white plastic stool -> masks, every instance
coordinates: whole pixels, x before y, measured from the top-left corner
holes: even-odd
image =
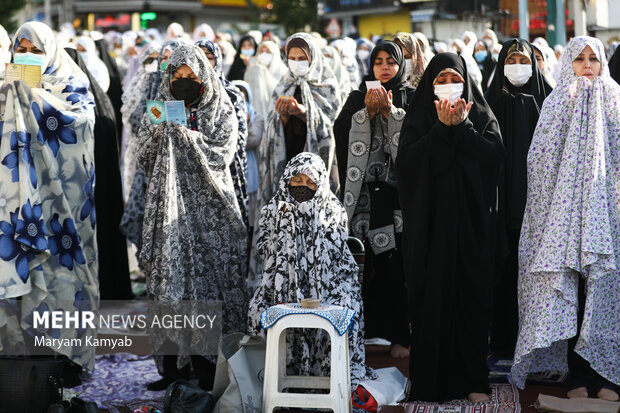
[[[281,318],[267,330],[266,357],[264,375],[263,398],[263,413],[271,413],[275,407],[320,408],[331,409],[335,413],[346,413],[352,411],[348,342],[348,333],[341,335],[327,319],[311,314],[291,314]],[[287,328],[310,328],[323,329],[329,334],[331,343],[331,373],[329,377],[306,376],[286,376],[286,332]],[[308,389],[329,389],[329,394],[285,393],[281,392],[285,388]]]

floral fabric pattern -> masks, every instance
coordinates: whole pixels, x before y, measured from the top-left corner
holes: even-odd
[[[204,91],[195,108],[187,111],[188,118],[196,116],[197,131],[171,122],[152,125],[145,114],[139,134],[139,166],[145,173],[147,184],[139,264],[147,279],[147,292],[152,299],[164,301],[189,300],[221,300],[223,304],[223,334],[244,330],[247,313],[247,304],[244,272],[246,260],[247,229],[243,223],[228,165],[233,161],[237,146],[237,122],[233,107],[223,86],[200,48],[193,45],[182,45],[173,52],[160,87],[158,100],[174,100],[170,90],[170,74],[181,65],[188,65],[204,85]],[[158,348],[166,337],[151,337],[153,347]],[[182,346],[179,355],[196,354],[187,352],[189,343],[176,343]],[[197,338],[204,333],[196,329]]]
[[[355,388],[360,381],[373,376],[374,372],[365,366],[363,310],[357,265],[347,246],[347,219],[345,210],[337,198],[330,190],[329,181],[323,160],[316,154],[301,152],[290,161],[281,177],[276,195],[262,210],[257,237],[257,246],[264,262],[264,268],[259,285],[250,301],[248,317],[249,331],[255,334],[261,334],[260,315],[271,306],[281,303],[298,303],[304,298],[319,298],[323,304],[332,304],[356,311],[355,324],[349,333],[349,342],[352,384]],[[330,364],[325,352],[329,350],[329,335],[319,331],[304,331],[303,335],[296,332],[290,334],[293,343],[288,349],[289,368],[296,374],[308,375],[329,374]],[[312,200],[299,203],[289,194],[289,183],[292,177],[303,172],[317,184],[317,190]]]
[[[63,49],[57,46],[51,29],[42,23],[30,22],[23,25],[15,35],[15,46],[25,37],[45,53],[46,68],[42,78],[43,89],[32,89],[21,82],[6,83],[0,87],[0,204],[0,322],[0,348],[10,354],[20,354],[24,352],[23,334],[65,339],[77,338],[85,332],[69,329],[53,329],[43,332],[32,328],[33,313],[35,309],[52,311],[60,309],[65,311],[97,307],[99,298],[95,211],[93,202],[95,173],[94,160],[94,115],[91,96],[88,90],[88,80]],[[87,369],[93,369],[94,347],[62,347],[59,351]]]
[[[599,40],[589,37],[575,37],[568,45],[562,59],[562,71],[557,86],[545,101],[528,155],[528,194],[519,247],[519,286],[518,290],[520,327],[511,379],[522,389],[527,373],[549,370],[567,372],[567,339],[578,335],[575,351],[585,359],[597,373],[614,383],[620,384],[620,310],[620,219],[618,214],[620,177],[620,87],[610,77],[603,46]],[[600,60],[602,67],[600,75],[591,82],[586,77],[576,77],[571,62],[589,45]],[[581,330],[577,332],[578,292],[579,277],[585,278],[586,296],[584,316]]]

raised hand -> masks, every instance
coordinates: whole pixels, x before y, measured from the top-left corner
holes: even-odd
[[[453,115],[451,112],[451,105],[448,99],[443,99],[439,100],[434,101],[439,121],[443,123],[444,125],[449,126],[453,126]]]

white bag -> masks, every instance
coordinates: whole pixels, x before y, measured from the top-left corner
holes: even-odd
[[[387,367],[389,368],[377,369],[375,371],[378,376],[377,380],[364,380],[359,385],[365,388],[374,398],[379,406],[394,404],[404,398],[407,384],[407,378],[395,367]]]
[[[233,333],[221,339],[212,396],[217,400],[213,413],[259,413],[262,409],[262,396],[264,373],[265,351],[265,343],[262,337],[245,335],[241,333]]]

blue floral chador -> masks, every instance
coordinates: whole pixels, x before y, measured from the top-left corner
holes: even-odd
[[[93,99],[88,90],[88,80],[63,49],[57,46],[51,29],[42,23],[28,22],[20,28],[15,36],[14,51],[21,39],[26,38],[46,54],[41,89],[32,89],[20,81],[0,85],[0,353],[13,355],[25,352],[27,342],[33,342],[34,338],[81,339],[90,332],[82,328],[46,329],[33,327],[33,311],[71,311],[96,309],[99,297],[97,271],[96,219],[94,203],[95,178],[93,129],[94,125]],[[67,347],[52,347],[88,369],[93,368],[94,347],[84,346]]]

